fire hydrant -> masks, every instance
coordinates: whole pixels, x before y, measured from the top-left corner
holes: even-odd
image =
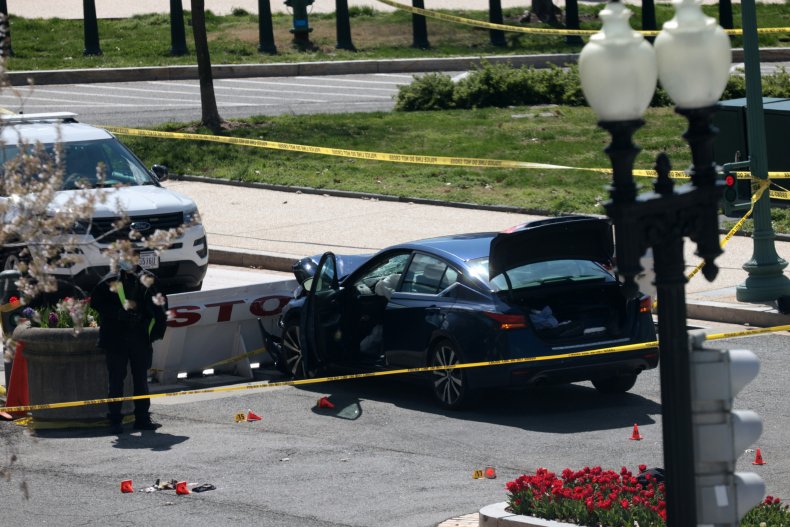
[[[312,48],[312,44],[309,39],[309,34],[313,29],[309,27],[307,7],[313,4],[314,0],[285,0],[284,4],[292,9],[293,19],[293,27],[289,30],[294,36],[293,43],[302,48]]]

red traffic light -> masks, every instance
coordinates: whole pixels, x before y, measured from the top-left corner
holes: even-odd
[[[731,175],[727,175],[724,180],[727,187],[732,187],[736,184],[736,180],[735,176]]]

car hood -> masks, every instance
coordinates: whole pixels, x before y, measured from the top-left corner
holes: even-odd
[[[491,241],[489,257],[489,276],[493,278],[507,271],[527,264],[550,260],[569,259],[591,260],[602,263],[612,263],[614,251],[613,231],[610,222],[606,219],[583,216],[574,216],[546,219],[518,225],[496,235]]]
[[[97,203],[93,213],[93,217],[117,217],[120,209],[131,217],[146,215],[181,212],[196,206],[192,199],[177,192],[153,185],[144,185],[115,188],[88,190],[92,192],[105,194],[107,198],[104,203]],[[61,191],[56,193],[51,205],[52,209],[56,210],[65,206],[75,195],[75,191]]]

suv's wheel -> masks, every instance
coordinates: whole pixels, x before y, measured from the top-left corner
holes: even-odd
[[[311,378],[316,376],[317,370],[313,367],[306,366],[304,358],[304,348],[300,325],[298,320],[291,320],[285,327],[282,336],[282,343],[281,345],[284,363],[282,369],[288,375],[294,378]]]
[[[631,389],[635,385],[637,378],[637,374],[626,374],[617,376],[592,380],[593,386],[601,393],[607,394],[624,393]]]
[[[450,369],[435,370],[430,372],[432,387],[434,395],[441,406],[447,409],[454,410],[460,409],[467,405],[472,397],[467,374],[465,369],[454,368]],[[430,365],[434,367],[439,366],[450,366],[462,363],[461,359],[454,345],[448,340],[442,340],[434,344],[431,351]]]

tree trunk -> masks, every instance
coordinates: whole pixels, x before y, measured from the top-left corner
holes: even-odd
[[[205,23],[204,0],[191,0],[192,20],[195,48],[200,84],[202,117],[201,124],[216,133],[221,132],[223,120],[219,115],[214,91],[210,57]]]

